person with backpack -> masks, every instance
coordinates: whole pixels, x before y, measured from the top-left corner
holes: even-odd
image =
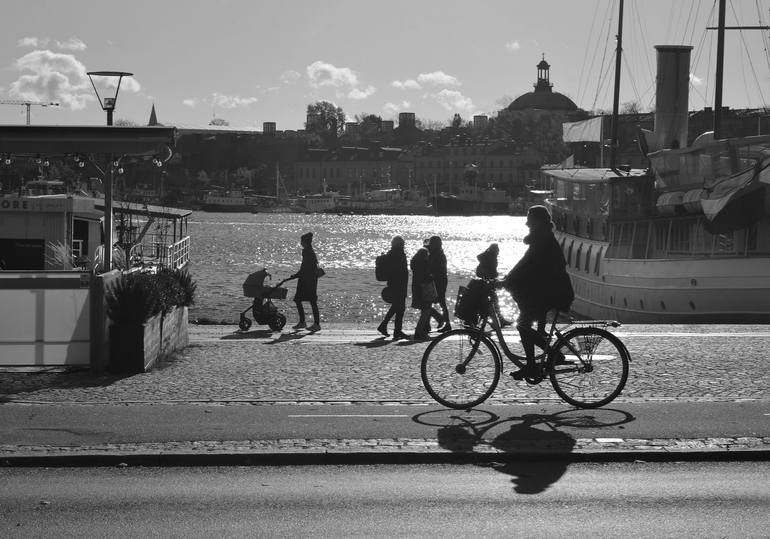
[[[569,309],[574,297],[574,293],[566,266],[566,261],[563,253],[553,234],[553,225],[550,213],[545,206],[535,205],[528,210],[526,224],[531,231],[523,240],[529,247],[521,259],[502,281],[501,286],[509,291],[518,305],[520,314],[517,320],[517,327],[527,359],[526,367],[510,373],[515,379],[520,380],[526,377],[536,377],[534,358],[535,345],[545,348],[545,322],[548,311],[554,308],[564,312]],[[533,323],[537,323],[537,332],[532,327]]]
[[[476,276],[481,279],[497,279],[498,275],[498,265],[499,245],[496,243],[491,243],[484,251],[477,255],[477,259],[479,263],[475,271]],[[498,296],[494,294],[493,299],[493,305],[501,327],[510,326],[512,322],[504,318],[501,313]]]
[[[406,339],[410,338],[403,332],[403,318],[405,313],[409,274],[407,266],[407,262],[404,248],[405,244],[404,239],[400,236],[394,236],[391,241],[391,249],[385,254],[376,259],[376,279],[387,281],[387,285],[383,290],[383,299],[390,303],[390,307],[382,321],[376,329],[385,336],[389,336],[387,329],[389,321],[394,318],[393,340]]]

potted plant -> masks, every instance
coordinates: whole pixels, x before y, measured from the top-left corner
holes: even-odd
[[[144,372],[149,369],[158,357],[160,348],[160,323],[162,304],[157,280],[151,275],[139,273],[120,274],[121,275],[107,287],[106,294],[107,312],[112,322],[110,329],[110,370],[127,373]]]
[[[164,269],[158,272],[156,276],[162,312],[161,329],[161,356],[167,355],[187,345],[189,340],[187,327],[188,317],[188,307],[194,303],[194,297],[197,285],[186,270],[172,270]]]

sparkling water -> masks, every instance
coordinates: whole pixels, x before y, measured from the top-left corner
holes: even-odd
[[[190,321],[237,323],[239,313],[251,305],[251,299],[243,296],[242,284],[248,274],[264,268],[273,276],[266,284],[276,284],[297,271],[301,261],[300,235],[313,231],[313,246],[326,275],[319,280],[318,292],[321,322],[379,323],[388,307],[381,299],[380,293],[385,284],[374,280],[374,260],[377,255],[388,250],[392,236],[399,235],[405,239],[407,261],[431,235],[441,236],[448,263],[449,281],[447,297],[451,312],[458,288],[472,278],[477,264],[476,256],[494,242],[500,245],[499,268],[501,278],[519,260],[527,247],[521,242],[527,231],[524,217],[502,216],[453,217],[373,215],[208,213],[196,211],[190,218],[191,252],[190,272],[198,285],[195,304],[190,308]],[[296,281],[289,281],[287,299],[274,302],[291,323],[297,320],[296,308],[292,300]],[[512,317],[513,302],[507,294],[501,294],[502,311],[505,316]],[[416,311],[411,309],[408,296],[405,328],[410,329],[416,320]]]

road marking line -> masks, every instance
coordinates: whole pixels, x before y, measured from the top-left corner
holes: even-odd
[[[288,417],[293,418],[303,418],[326,417],[336,418],[357,417],[366,417],[389,418],[403,418],[410,417],[406,414],[338,414],[289,414]]]

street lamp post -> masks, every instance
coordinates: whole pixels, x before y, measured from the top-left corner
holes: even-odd
[[[132,76],[132,73],[117,71],[95,71],[87,73],[91,82],[102,109],[107,112],[107,126],[113,126],[113,112],[115,108],[122,78]],[[109,154],[109,177],[105,177],[104,188],[104,258],[103,271],[107,272],[112,270],[112,256],[113,236],[112,232],[113,214],[113,199],[112,190],[115,166],[114,155]],[[94,77],[107,81],[117,78],[114,95],[101,97],[94,81]],[[107,84],[103,86],[103,94],[111,85]]]

